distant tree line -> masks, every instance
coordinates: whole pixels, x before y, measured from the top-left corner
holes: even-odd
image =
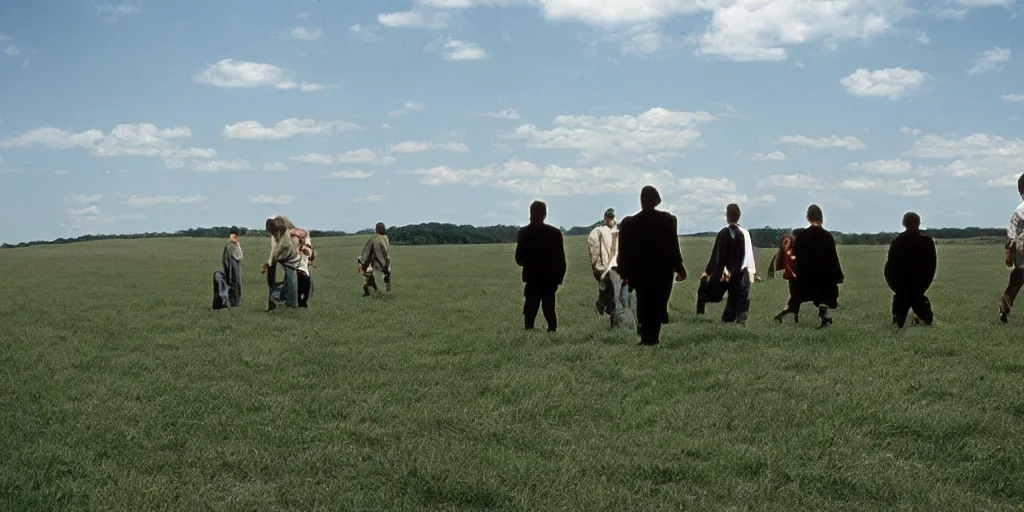
[[[481,227],[440,223],[426,223],[388,228],[387,232],[392,245],[454,245],[515,243],[519,226],[499,225]],[[72,243],[99,240],[190,237],[209,238],[227,238],[231,229],[236,227],[242,237],[267,237],[266,230],[241,227],[218,226],[206,228],[194,228],[172,232],[155,232],[115,235],[85,235],[74,238],[60,238],[50,241],[37,241],[14,244],[2,244],[1,248],[11,248]],[[1005,229],[970,227],[966,228],[941,228],[925,230],[928,234],[937,239],[1005,238]],[[888,245],[898,233],[890,232],[855,234],[832,231],[839,245]],[[799,234],[802,228],[792,230],[766,227],[749,229],[754,247],[776,247],[783,233]],[[568,229],[560,228],[565,236],[585,236],[601,222],[588,226],[579,226]],[[349,233],[336,230],[309,230],[313,238],[345,236]],[[681,235],[685,237],[714,237],[715,231]],[[372,228],[356,232],[357,236],[373,234]]]

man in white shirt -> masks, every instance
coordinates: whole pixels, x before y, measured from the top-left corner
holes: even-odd
[[[592,271],[595,279],[598,283],[598,298],[594,305],[598,316],[609,315],[612,327],[632,327],[633,322],[629,322],[632,312],[630,306],[630,292],[617,270],[618,235],[614,209],[610,208],[604,212],[603,224],[594,228],[588,236],[588,244],[591,260]]]
[[[1007,231],[1006,257],[1005,262],[1007,266],[1012,268],[1007,286],[1000,300],[1000,322],[1008,323],[1008,316],[1012,309],[1014,302],[1024,283],[1024,240],[1020,237],[1024,236],[1024,201],[1015,208],[1011,215]],[[1018,178],[1018,191],[1023,201],[1024,199],[1024,174]]]

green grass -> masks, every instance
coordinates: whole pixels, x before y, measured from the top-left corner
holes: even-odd
[[[591,312],[596,293],[583,238],[568,238],[569,276],[559,295],[560,333],[521,331],[522,287],[510,246],[393,247],[394,292],[363,299],[354,260],[364,238],[319,239],[311,309],[265,313],[265,283],[259,271],[266,240],[245,239],[244,304],[237,310],[211,311],[211,274],[218,266],[222,241],[173,239],[99,242],[0,251],[6,291],[0,299],[0,510],[659,510],[708,509],[830,510],[1020,510],[1024,493],[1024,320],[1013,316],[1008,327],[997,322],[997,303],[1007,277],[1000,246],[940,245],[939,274],[931,292],[938,325],[895,332],[889,323],[889,293],[881,276],[885,247],[841,247],[846,276],[834,327],[819,332],[810,309],[799,325],[771,321],[788,294],[783,280],[766,281],[752,286],[752,317],[746,328],[717,324],[722,305],[712,305],[706,318],[693,315],[696,284],[711,241],[686,239],[682,250],[692,278],[676,286],[661,347],[638,347],[635,332],[612,332]],[[760,250],[758,260],[764,272],[772,251]]]

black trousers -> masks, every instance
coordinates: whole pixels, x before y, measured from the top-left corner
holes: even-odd
[[[543,308],[543,314],[547,324],[549,332],[555,332],[557,328],[556,299],[555,294],[557,290],[558,286],[554,285],[531,283],[526,283],[524,290],[524,295],[525,301],[523,311],[525,328],[530,330],[534,328],[536,318],[539,310]]]
[[[311,295],[312,287],[311,277],[300,272],[297,272],[298,292],[298,307],[308,307],[308,301]]]
[[[728,298],[721,318],[722,322],[746,322],[750,307],[750,285],[749,272],[744,270],[738,275],[733,275],[730,280],[728,286]]]
[[[791,312],[795,314],[799,314],[801,305],[803,299],[798,285],[798,281],[795,279],[788,279],[789,297],[786,308],[786,312]]]
[[[909,312],[912,309],[917,316],[925,323],[933,323],[934,317],[930,302],[927,296],[922,293],[912,292],[895,292],[892,304],[892,312],[894,320],[899,327],[903,327]]]
[[[663,322],[667,314],[667,308],[672,290],[672,280],[670,276],[667,280],[633,285],[636,292],[638,330],[642,343],[658,343]]]

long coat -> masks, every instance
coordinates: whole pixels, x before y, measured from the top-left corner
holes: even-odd
[[[620,224],[617,262],[620,275],[629,281],[632,286],[642,286],[667,280],[670,286],[673,270],[685,270],[679,246],[676,217],[667,212],[651,209],[642,211],[632,216],[624,218]]]
[[[844,276],[838,256],[835,240],[830,232],[819,226],[810,226],[802,231],[796,238],[793,244],[793,251],[799,266],[797,278],[803,301],[812,301],[816,306],[825,305],[831,308],[838,307],[839,284],[844,283]]]

